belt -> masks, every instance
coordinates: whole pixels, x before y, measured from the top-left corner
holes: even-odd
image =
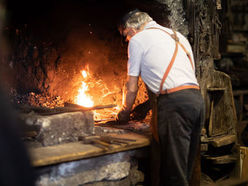
[[[163,90],[160,94],[164,95],[162,94],[168,94],[182,90],[187,89],[195,89],[200,90],[200,87],[197,85],[189,85],[191,84],[187,85],[189,84],[184,85],[186,84],[179,86],[174,88]]]

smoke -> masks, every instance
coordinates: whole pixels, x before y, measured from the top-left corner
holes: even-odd
[[[166,10],[167,8],[170,12],[170,16],[169,14],[168,19],[169,19],[171,28],[176,30],[180,32],[185,36],[187,37],[189,33],[188,26],[187,22],[185,18],[185,12],[186,12],[183,7],[183,1],[181,0],[155,0],[162,4],[168,5],[167,6]]]

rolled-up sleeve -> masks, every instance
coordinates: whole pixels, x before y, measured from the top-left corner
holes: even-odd
[[[141,63],[143,55],[143,49],[141,45],[136,41],[131,39],[129,42],[128,49],[128,75],[133,76],[139,76],[140,74],[141,67]]]

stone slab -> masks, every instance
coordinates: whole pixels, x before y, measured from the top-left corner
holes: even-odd
[[[113,154],[109,154],[97,157],[62,163],[50,166],[40,167],[36,169],[39,173],[39,176],[36,182],[36,186],[55,186],[68,185],[72,186],[85,185],[93,186],[114,185],[136,185],[136,183],[144,181],[144,174],[138,170],[138,163],[136,157],[136,153],[147,154],[144,148],[140,150],[133,150],[122,152],[118,152]]]
[[[25,123],[28,127],[36,128],[37,135],[33,138],[38,141],[44,146],[50,146],[65,143],[78,141],[78,136],[83,136],[92,135],[94,132],[94,123],[93,112],[89,111],[82,112],[72,112],[43,116],[34,113],[24,114],[20,115],[20,117]]]

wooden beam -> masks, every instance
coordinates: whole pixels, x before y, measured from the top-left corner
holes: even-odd
[[[215,147],[219,147],[230,144],[235,142],[237,138],[236,135],[224,135],[226,136],[216,137],[211,139],[210,144],[214,146]]]

